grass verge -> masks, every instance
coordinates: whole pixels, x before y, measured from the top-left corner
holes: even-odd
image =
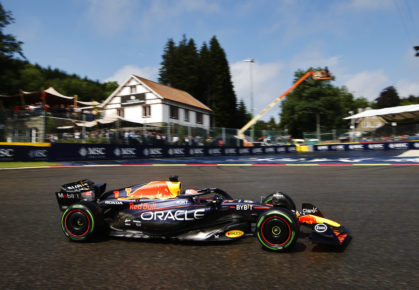
[[[0,162],[0,168],[17,168],[34,167],[38,167],[49,166],[60,165],[59,163],[47,162]]]

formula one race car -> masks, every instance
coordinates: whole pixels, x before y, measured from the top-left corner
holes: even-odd
[[[64,212],[61,218],[61,227],[66,236],[72,241],[87,241],[101,232],[114,237],[172,239],[194,241],[233,241],[246,236],[256,236],[264,248],[275,251],[284,251],[293,247],[299,235],[300,224],[312,228],[312,241],[342,247],[349,241],[349,231],[338,223],[324,217],[316,207],[311,204],[303,204],[302,211],[297,211],[293,200],[286,194],[277,192],[264,197],[261,202],[235,199],[221,189],[211,188],[181,191],[181,184],[175,176],[166,181],[156,181],[105,192],[106,184],[96,184],[87,179],[62,185],[56,195],[60,209]]]

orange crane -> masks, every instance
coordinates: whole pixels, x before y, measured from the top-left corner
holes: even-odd
[[[306,73],[291,86],[288,90],[278,97],[258,114],[255,116],[246,124],[238,131],[238,138],[242,140],[245,146],[249,143],[245,140],[245,136],[244,132],[257,122],[261,117],[271,109],[287,95],[295,88],[299,85],[305,80],[312,75],[313,80],[327,80],[331,79],[330,74],[326,66],[325,70],[321,70],[313,71],[311,70]]]

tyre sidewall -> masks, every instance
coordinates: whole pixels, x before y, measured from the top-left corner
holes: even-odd
[[[61,220],[61,226],[64,233],[71,241],[83,242],[89,240],[94,234],[97,228],[95,215],[95,211],[92,206],[80,203],[71,205],[63,214]],[[78,219],[80,221],[84,223],[78,227],[74,225],[74,219]]]
[[[298,237],[299,231],[299,225],[295,216],[290,210],[282,209],[274,209],[266,212],[260,216],[257,225],[257,237],[262,246],[268,250],[277,251],[286,251],[293,247]]]

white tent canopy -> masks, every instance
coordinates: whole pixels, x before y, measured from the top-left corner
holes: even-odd
[[[409,105],[393,107],[385,108],[381,109],[369,110],[356,114],[350,116],[343,119],[356,119],[375,116],[379,116],[385,119],[390,120],[401,120],[411,118],[419,117],[419,104],[415,104],[413,105]]]
[[[126,122],[135,123],[139,125],[143,125],[143,123],[138,123],[140,122],[133,121],[123,118],[119,116],[113,116],[115,117],[110,117],[102,119],[95,120],[93,121],[82,122],[78,122],[77,121],[76,126],[81,127],[89,127],[87,128],[93,127],[99,124],[103,124],[102,125],[106,124],[110,124],[118,121],[118,120]]]

